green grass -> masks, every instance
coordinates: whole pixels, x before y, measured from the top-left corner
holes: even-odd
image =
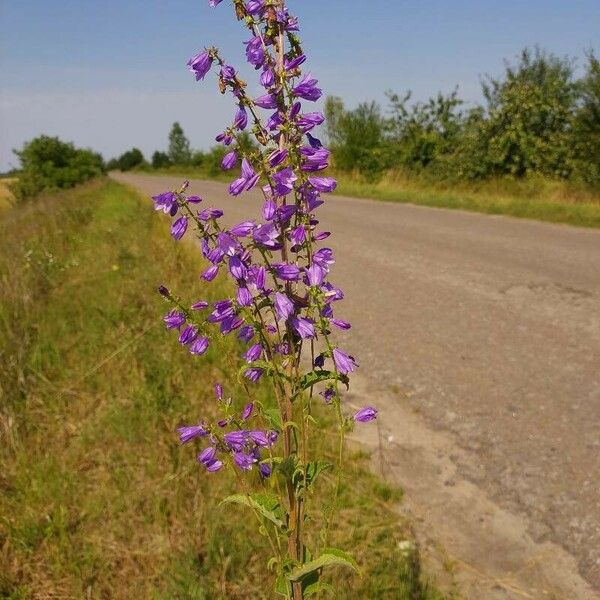
[[[438,182],[433,179],[397,172],[390,172],[376,182],[370,182],[355,174],[339,172],[331,174],[338,178],[337,194],[346,196],[375,199],[383,201],[407,203],[432,207],[458,209],[489,214],[503,215],[594,228],[600,227],[600,191],[564,182],[549,180],[541,177],[522,180],[507,178],[500,178],[473,183],[460,183]],[[170,167],[165,169],[145,171],[154,175],[174,175],[191,178],[209,179],[227,182],[233,180],[230,174],[222,173],[214,174],[203,168]]]
[[[215,299],[225,292],[223,281],[204,287],[197,276],[200,269],[194,247],[170,241],[166,222],[132,191],[111,181],[101,180],[56,196],[49,196],[6,212],[0,221],[0,283],[3,291],[0,319],[0,597],[15,599],[228,599],[273,598],[264,545],[247,514],[235,507],[220,508],[217,501],[234,490],[234,483],[227,474],[209,475],[195,465],[193,447],[178,445],[173,429],[215,411],[212,384],[220,380],[242,402],[231,364],[239,350],[233,342],[223,342],[201,360],[193,360],[161,325],[160,316],[167,309],[154,289],[160,282],[194,296]],[[393,510],[402,493],[369,473],[365,452],[354,453],[342,489],[334,543],[351,550],[366,573],[362,579],[334,573],[341,583],[339,598],[430,600],[444,597],[423,582],[417,551],[406,551],[411,529]],[[336,439],[327,418],[315,439],[326,456],[333,456]]]
[[[483,213],[509,216],[588,227],[600,227],[600,193],[570,184],[538,178],[525,180],[505,179],[496,179],[470,184],[443,183],[391,172],[377,182],[367,182],[353,174],[338,174],[339,183],[337,191],[340,195],[377,199],[385,201],[410,203],[425,206],[465,210]]]

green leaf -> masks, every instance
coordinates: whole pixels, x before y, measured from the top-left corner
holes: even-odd
[[[359,574],[359,569],[355,560],[349,555],[341,550],[333,548],[326,548],[319,557],[296,568],[287,577],[292,581],[297,581],[301,579],[314,571],[319,570],[327,566],[342,566],[350,568]]]
[[[273,495],[265,493],[255,493],[250,495],[238,494],[232,495],[222,500],[220,504],[239,504],[247,506],[257,511],[262,516],[281,530],[285,530],[285,514],[277,498]]]
[[[340,374],[336,377],[335,372],[321,369],[317,369],[305,374],[300,380],[299,384],[302,391],[309,388],[320,382],[337,379],[348,387],[349,381],[348,377],[346,375]]]
[[[279,409],[275,408],[266,408],[268,409],[263,409],[262,413],[264,417],[272,428],[280,432],[283,428],[280,414]]]

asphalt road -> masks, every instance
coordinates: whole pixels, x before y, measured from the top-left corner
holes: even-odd
[[[460,447],[477,455],[477,463],[459,465],[462,475],[486,491],[500,505],[526,517],[530,534],[536,539],[555,541],[576,557],[581,575],[600,590],[600,231],[464,212],[346,198],[331,197],[319,211],[323,225],[335,233],[328,241],[337,256],[331,280],[344,289],[347,298],[335,314],[354,323],[345,346],[359,358],[362,374],[374,382],[390,384],[410,392],[408,402],[423,415],[432,429],[451,432]],[[230,224],[258,214],[261,207],[256,193],[230,198],[223,183],[192,181],[191,189],[205,198],[205,205],[222,207]],[[180,179],[126,174],[114,176],[148,195],[180,186]]]

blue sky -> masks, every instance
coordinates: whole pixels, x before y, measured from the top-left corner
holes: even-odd
[[[184,67],[188,57],[206,45],[219,45],[232,64],[243,66],[242,39],[248,39],[244,30],[233,20],[227,0],[213,10],[205,0],[0,0],[0,171],[15,163],[11,149],[40,133],[52,134],[101,151],[108,158],[136,144],[149,156],[154,149],[164,149],[171,122],[179,120],[195,148],[209,148],[216,133],[227,123],[232,106],[215,91],[212,80],[198,85]],[[288,0],[291,11],[301,17],[302,33],[311,73],[318,77],[325,92],[343,97],[349,107],[369,98],[384,102],[384,90],[413,90],[415,99],[424,99],[440,90],[449,91],[458,83],[461,96],[472,102],[478,101],[480,76],[500,73],[504,58],[513,58],[522,47],[537,44],[558,54],[575,57],[581,65],[585,48],[600,50],[600,0],[498,0]]]

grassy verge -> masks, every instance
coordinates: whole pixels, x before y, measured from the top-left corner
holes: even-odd
[[[375,183],[369,183],[352,174],[338,174],[339,182],[337,193],[342,195],[377,199],[385,201],[410,203],[427,206],[467,210],[482,213],[504,215],[588,227],[600,227],[600,193],[564,183],[539,178],[520,181],[512,179],[498,179],[469,184],[443,184],[406,176],[400,173],[390,173]]]
[[[158,283],[214,300],[224,292],[223,282],[202,288],[194,249],[169,240],[166,224],[135,193],[116,183],[102,180],[56,196],[47,197],[4,214],[0,224],[0,276],[3,293],[0,318],[0,597],[14,599],[82,598],[139,599],[242,599],[271,598],[271,574],[266,570],[263,543],[247,514],[233,507],[218,508],[218,500],[233,491],[233,482],[225,474],[209,475],[195,465],[193,448],[177,445],[174,429],[214,410],[212,383],[220,380],[236,398],[237,384],[229,363],[239,348],[227,341],[199,361],[188,355],[162,327],[159,319],[165,307],[154,290]],[[368,457],[356,451],[343,486],[334,542],[352,551],[366,573],[362,579],[344,577],[339,598],[437,599],[443,596],[422,583],[417,552],[410,550],[410,530],[393,511],[400,494],[367,472]],[[335,439],[327,423],[318,438],[325,455],[334,454]]]
[[[0,178],[0,214],[12,206],[14,198],[10,190],[9,186],[16,181],[16,178]]]
[[[503,215],[587,227],[600,227],[600,192],[561,182],[538,178],[525,180],[497,179],[473,183],[457,184],[441,183],[392,171],[377,182],[369,182],[352,173],[333,173],[339,180],[337,194],[346,196],[375,199],[384,201],[408,203],[433,207],[459,209],[489,214]],[[165,169],[145,171],[154,175],[173,175],[190,178],[209,179],[227,182],[232,180],[231,174],[222,173],[216,174],[202,168],[169,167]]]

